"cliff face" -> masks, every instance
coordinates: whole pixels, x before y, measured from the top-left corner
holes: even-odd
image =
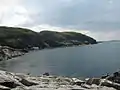
[[[23,49],[24,48],[39,47],[41,48],[52,47],[69,46],[75,45],[88,44],[95,44],[97,43],[96,40],[88,36],[84,35],[80,33],[72,32],[59,32],[47,31],[43,31],[39,33],[35,32],[31,30],[22,28],[6,27],[0,27],[0,45],[5,46],[10,46],[10,47]]]

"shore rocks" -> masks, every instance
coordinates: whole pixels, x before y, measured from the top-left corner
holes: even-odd
[[[114,88],[118,90],[120,90],[120,84],[116,83],[106,80],[106,81],[101,84],[101,86],[113,87]]]
[[[73,86],[74,85],[82,86],[80,85],[85,84],[85,81],[79,80],[81,79],[73,78],[72,77],[73,82]]]
[[[0,85],[0,90],[10,90],[10,88]]]
[[[28,86],[39,85],[37,83],[31,82],[23,78],[22,78],[20,82],[21,83],[26,86]]]
[[[0,69],[0,90],[99,90],[97,89],[102,90],[120,90],[119,85],[120,87],[120,84],[114,83],[108,80],[104,80],[104,82],[102,82],[101,86],[98,85],[94,85],[99,83],[95,80],[97,80],[101,81],[101,79],[93,79],[90,84],[92,85],[86,84],[91,81],[90,80],[86,81],[83,81],[77,78],[71,78],[59,76],[50,76],[52,75],[47,76],[45,75],[33,77],[33,76],[17,73],[13,73],[5,71],[1,71]]]
[[[0,61],[10,59],[14,57],[16,57],[21,56],[25,54],[26,53],[22,51],[24,50],[17,49],[14,49],[7,46],[0,46]]]
[[[100,78],[89,78],[86,82],[86,84],[90,85],[94,84],[99,85],[101,80]]]

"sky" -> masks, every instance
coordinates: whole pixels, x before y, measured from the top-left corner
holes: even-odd
[[[94,38],[99,41],[110,40],[120,40],[120,0],[0,0],[0,26],[4,26],[21,27],[28,28],[33,30],[37,32],[39,32],[43,30],[60,31],[74,31],[82,33],[90,36]]]

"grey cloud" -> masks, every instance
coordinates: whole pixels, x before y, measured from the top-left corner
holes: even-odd
[[[33,23],[29,24],[30,25],[35,24],[33,25],[45,24],[49,24],[49,25],[65,27],[79,29],[86,29],[95,31],[102,30],[120,30],[120,4],[119,6],[120,0],[112,0],[112,4],[110,1],[111,0],[26,0],[27,3],[25,3],[27,9],[34,10],[38,12],[36,15],[32,16],[30,16],[34,21]],[[28,24],[26,24],[27,27]]]

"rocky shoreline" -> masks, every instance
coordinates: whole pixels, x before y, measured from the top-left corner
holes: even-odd
[[[12,48],[7,46],[0,46],[0,61],[6,60],[16,57],[24,55],[26,52],[25,50],[17,49]]]
[[[82,80],[78,78],[72,78],[60,76],[57,76],[49,75],[49,73],[46,73],[40,76],[34,76],[18,73],[13,73],[5,71],[0,70],[0,90],[120,90],[120,72],[116,72],[110,75],[108,75],[108,74],[99,78],[88,78],[84,80]],[[28,50],[24,50],[11,48],[7,46],[0,46],[0,61],[9,59],[23,55],[28,52]],[[35,51],[35,49],[37,50],[39,48],[33,48]]]
[[[20,73],[13,73],[5,71],[0,70],[0,90],[120,90],[120,83],[118,82],[120,77],[119,72],[115,72],[113,75],[107,76],[103,76],[99,78],[90,78],[83,80],[78,79],[80,78],[72,78],[60,76],[53,76],[48,74],[50,73],[46,73],[40,76],[33,76]]]
[[[48,47],[44,48],[34,47],[23,49],[17,49],[7,46],[0,46],[0,61],[2,61],[14,58],[14,57],[18,57],[24,55],[29,52],[32,51],[34,51],[46,49],[50,49],[59,48],[57,47]],[[68,45],[59,47],[60,48],[72,47],[79,46],[90,45],[92,44],[84,44],[82,45],[76,45],[68,46],[70,45],[66,46]]]

